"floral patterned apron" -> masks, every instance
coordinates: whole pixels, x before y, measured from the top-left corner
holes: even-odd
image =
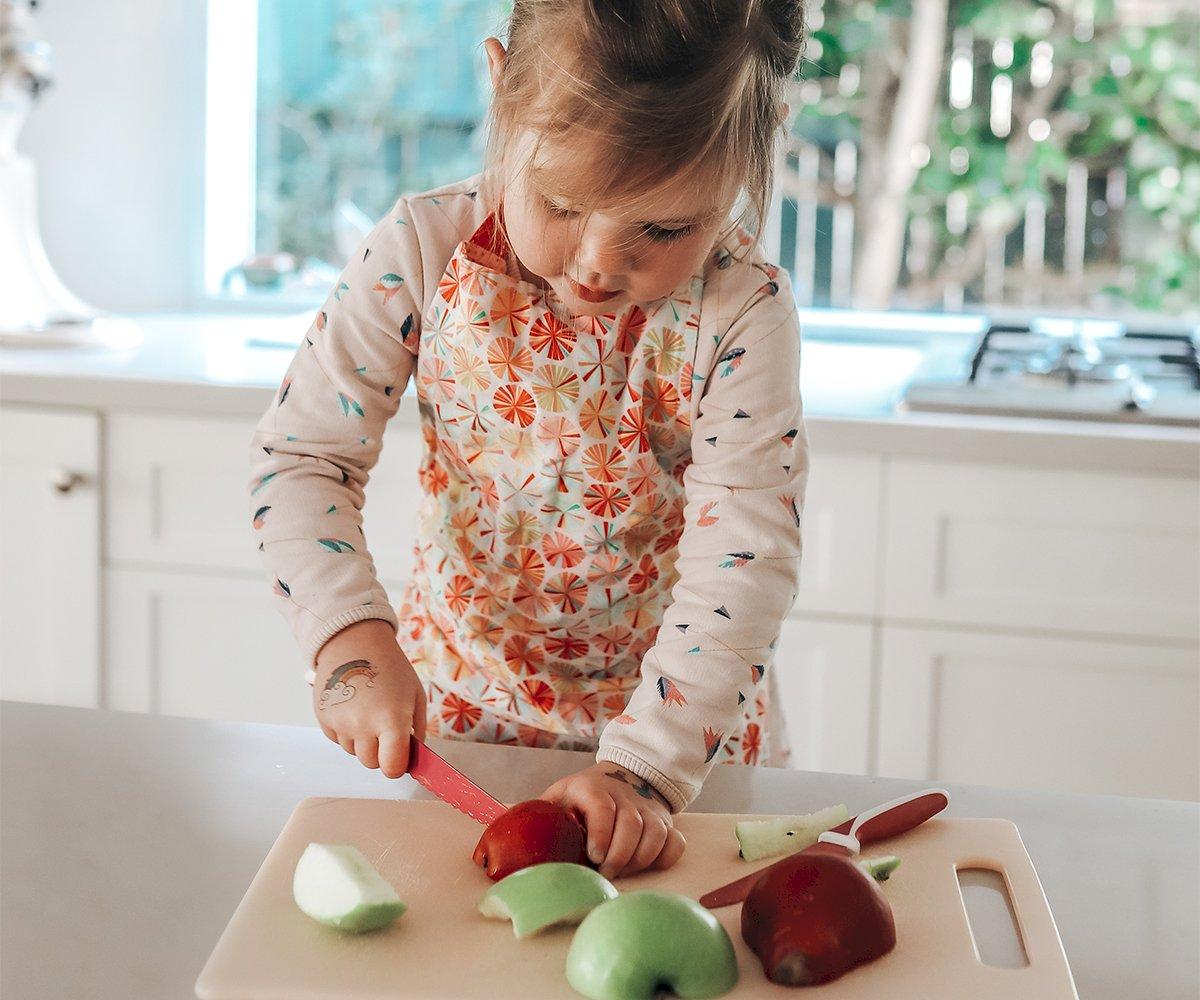
[[[452,255],[424,318],[415,375],[425,452],[418,472],[422,488],[413,574],[400,606],[400,643],[427,687],[429,733],[451,738],[594,751],[603,727],[622,714],[671,597],[677,543],[683,529],[683,473],[689,462],[694,379],[703,277],[692,276],[667,298],[598,317],[574,317],[552,291],[519,279],[500,221],[494,213]],[[741,730],[725,743],[722,759],[764,763],[769,687],[744,704]]]

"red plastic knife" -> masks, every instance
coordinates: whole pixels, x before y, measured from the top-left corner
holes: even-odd
[[[857,852],[861,846],[883,840],[911,830],[946,808],[949,802],[949,793],[941,789],[928,789],[895,799],[860,814],[822,834],[818,842],[796,853],[833,853],[848,856]],[[700,903],[711,910],[744,901],[753,885],[769,870],[795,856],[790,855],[700,897]]]
[[[441,799],[482,824],[488,825],[509,808],[480,788],[424,743],[411,736],[408,774]]]

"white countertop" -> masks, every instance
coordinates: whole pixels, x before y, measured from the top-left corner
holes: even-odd
[[[262,860],[298,800],[310,796],[430,798],[412,779],[388,780],[345,755],[314,729],[212,722],[101,711],[3,703],[0,707],[0,882],[1,995],[22,1000],[184,998]],[[1200,972],[1200,805],[1188,803],[1014,791],[951,785],[951,815],[1008,818],[1016,823],[1043,883],[1083,1000],[1194,1000]],[[855,812],[921,786],[918,782],[719,765],[692,811],[748,813],[806,812],[842,800]],[[538,794],[551,782],[589,762],[589,754],[432,741],[435,747],[499,798],[512,802]]]
[[[1189,428],[1063,420],[899,412],[895,405],[913,376],[942,373],[960,363],[971,342],[962,335],[943,333],[921,338],[910,336],[886,343],[807,337],[803,348],[802,381],[809,437],[817,449],[956,459],[1196,475],[1200,462],[1200,431]],[[144,339],[135,349],[110,352],[0,348],[0,401],[6,403],[90,408],[105,411],[150,410],[255,420],[265,411],[310,320],[309,314],[209,314],[132,316]],[[416,407],[402,404],[396,421],[416,421]]]

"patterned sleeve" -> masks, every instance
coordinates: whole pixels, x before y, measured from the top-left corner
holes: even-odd
[[[735,313],[713,352],[693,429],[692,461],[685,474],[685,526],[679,545],[676,584],[656,642],[642,661],[642,679],[622,716],[609,722],[602,734],[597,757],[628,768],[658,789],[677,812],[696,797],[724,739],[737,727],[743,701],[751,701],[771,662],[781,623],[795,597],[801,548],[799,519],[808,464],[799,383],[800,338],[798,318],[787,273],[768,266],[749,269],[757,288]]]
[[[365,486],[380,453],[385,425],[394,412],[413,370],[418,342],[423,278],[421,257],[406,199],[401,199],[365,238],[320,309],[292,361],[272,403],[258,423],[251,443],[250,511],[254,533],[279,606],[310,668],[314,667],[318,651],[329,638],[354,622],[378,617],[397,627],[397,618],[380,583],[361,528]]]

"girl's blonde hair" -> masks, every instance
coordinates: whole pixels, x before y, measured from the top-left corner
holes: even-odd
[[[502,77],[491,104],[486,170],[494,180],[510,167],[518,134],[526,129],[534,136],[529,162],[536,161],[538,147],[549,141],[559,156],[567,155],[568,169],[555,168],[555,189],[586,210],[613,204],[632,206],[669,186],[685,183],[700,197],[706,188],[743,197],[739,222],[755,233],[761,230],[773,183],[774,140],[786,117],[783,89],[794,73],[803,47],[803,12],[801,0],[514,0],[507,32],[507,53]],[[571,151],[586,147],[586,160]]]

